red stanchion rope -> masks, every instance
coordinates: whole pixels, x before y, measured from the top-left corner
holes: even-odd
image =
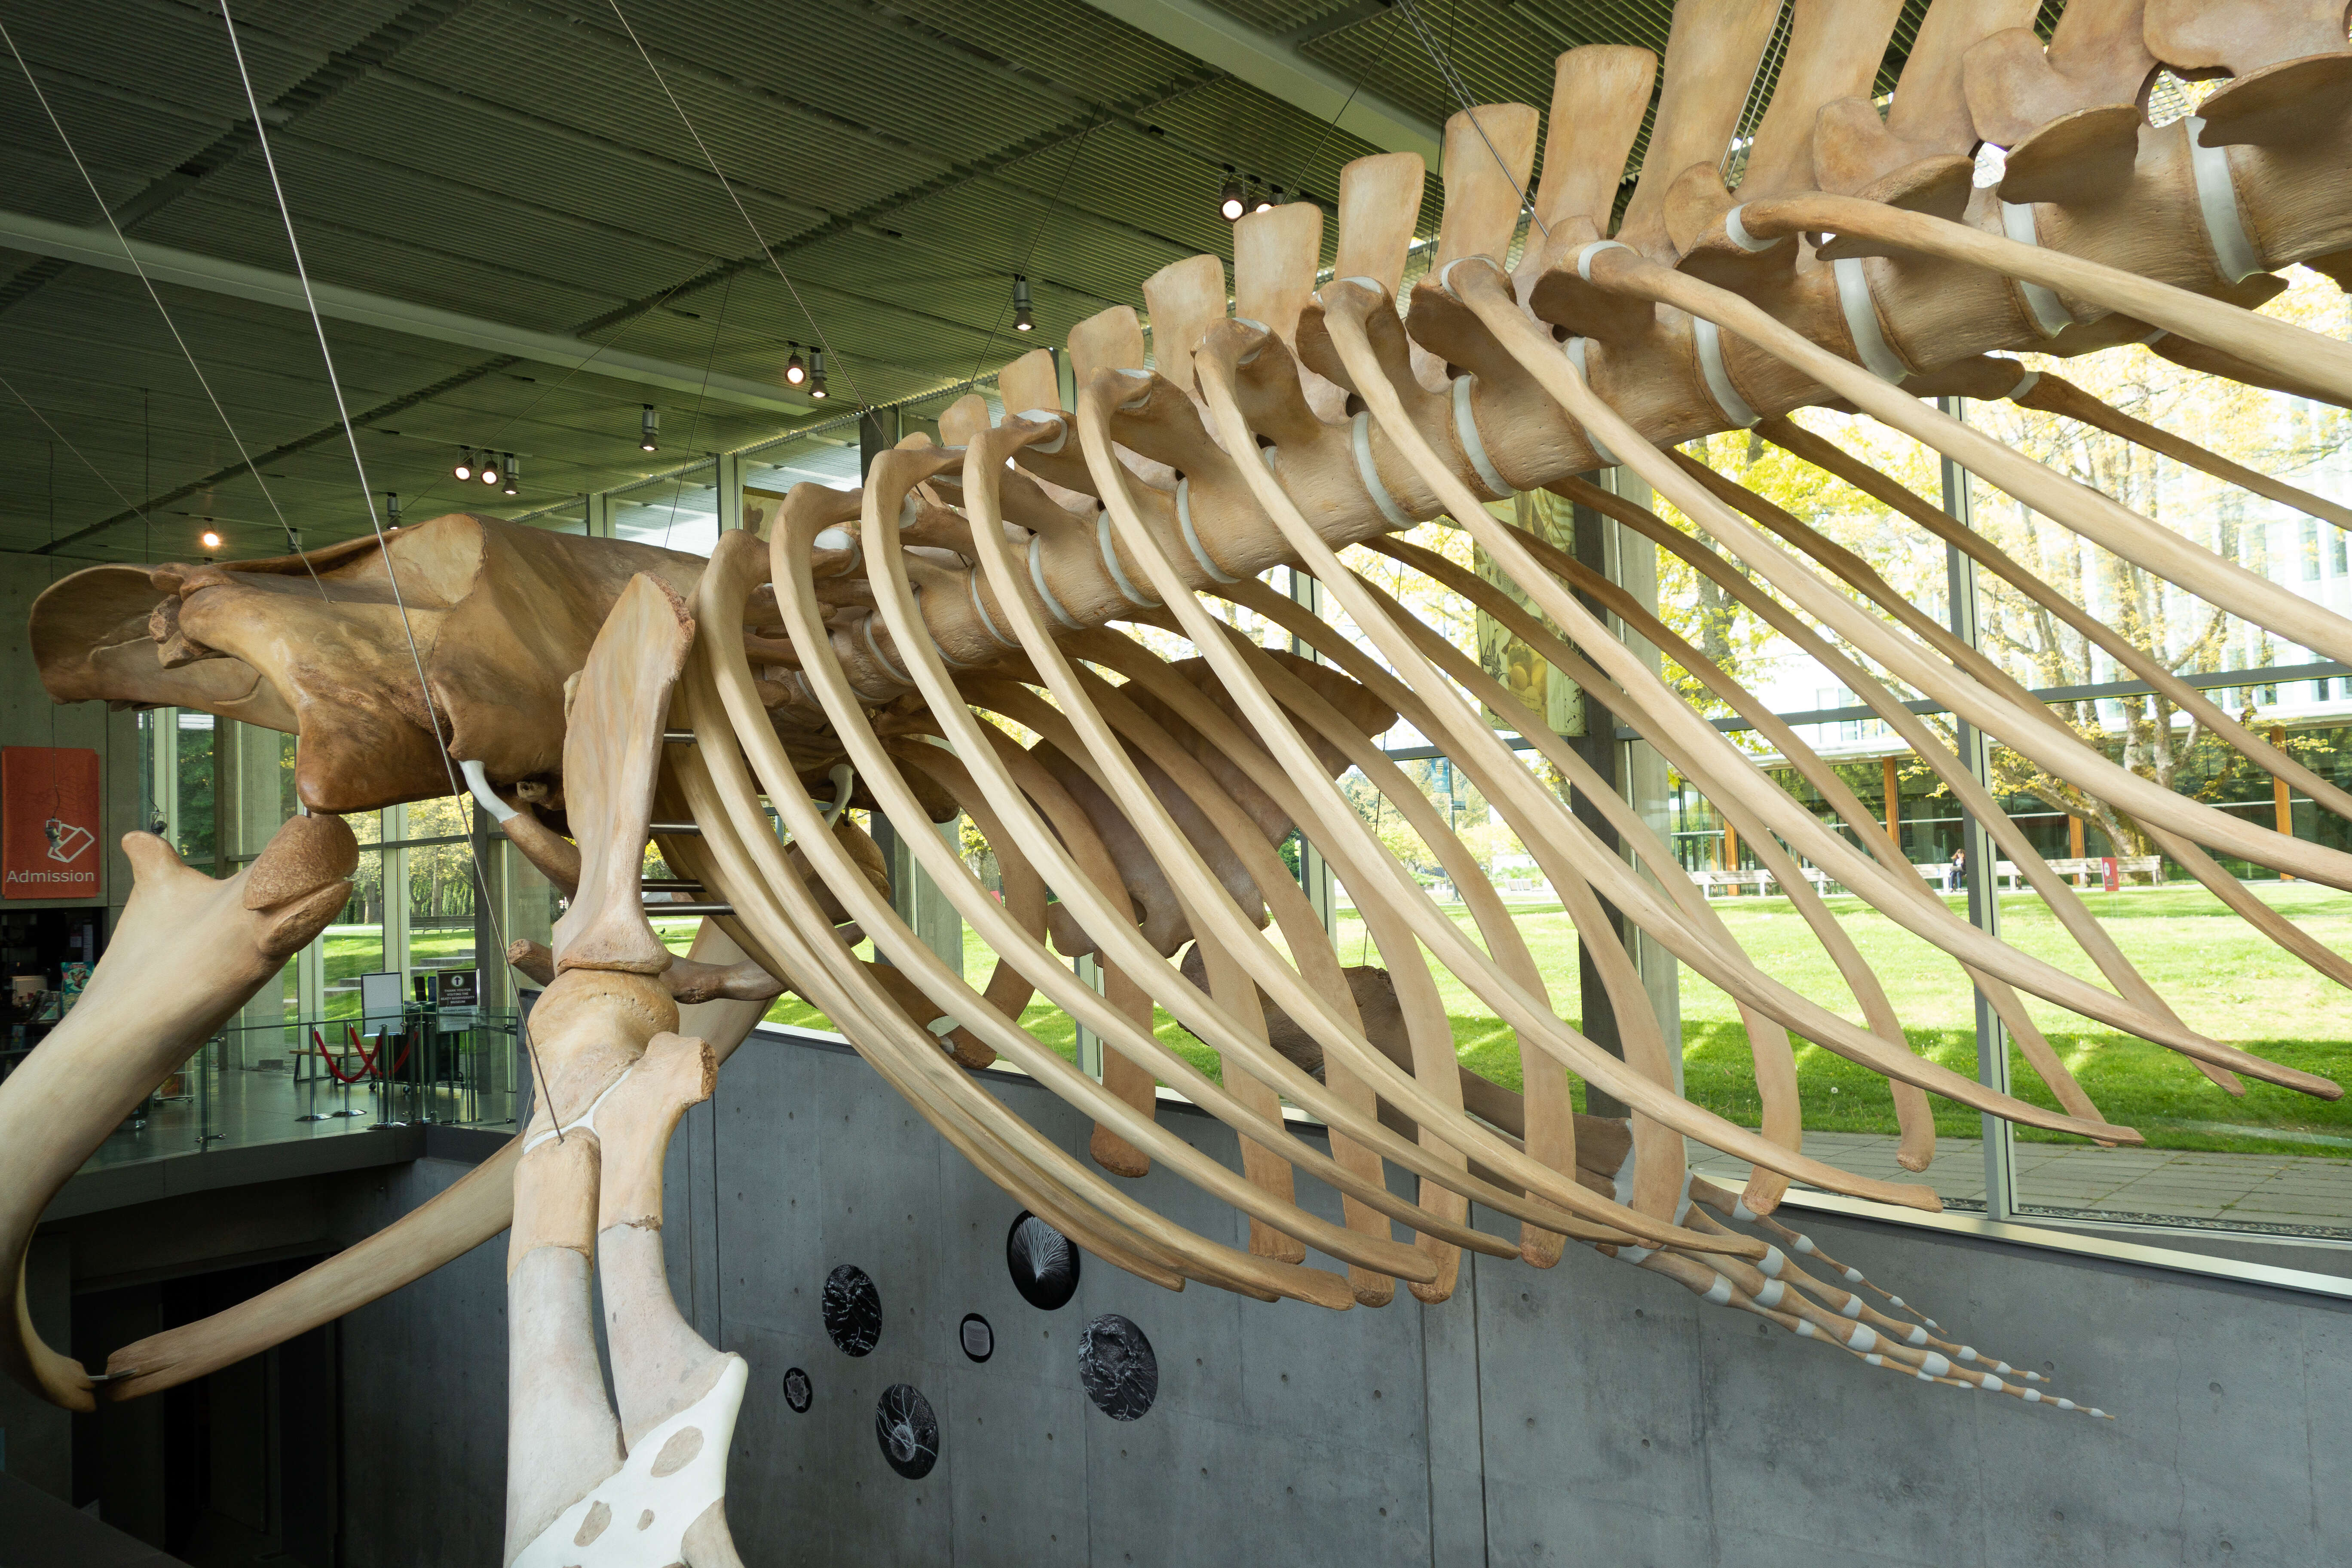
[[[338,1082],[347,1085],[361,1082],[371,1077],[376,1065],[375,1056],[368,1051],[354,1026],[346,1025],[347,1047],[344,1059],[348,1062],[350,1051],[358,1052],[362,1065],[357,1072],[347,1074],[337,1066],[334,1056],[326,1050],[321,1041],[320,1047],[321,1058]],[[314,1029],[314,1039],[318,1032]]]
[[[374,1050],[370,1050],[355,1026],[346,1025],[347,1047],[343,1058],[347,1063],[354,1051],[362,1062],[358,1071],[347,1074],[337,1065],[335,1058],[326,1047],[317,1027],[311,1029],[315,1049],[337,1082],[353,1084],[373,1078],[394,1076],[405,1066],[413,1049],[414,1040],[405,1030],[395,1037],[398,1047],[398,1057],[385,1064],[385,1037],[393,1033],[389,1029],[379,1031]]]

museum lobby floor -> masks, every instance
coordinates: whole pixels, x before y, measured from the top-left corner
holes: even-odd
[[[472,1110],[494,1118],[489,1121],[467,1121],[464,1096],[448,1089],[423,1093],[404,1085],[396,1089],[389,1119],[380,1112],[379,1092],[368,1087],[298,1082],[283,1072],[215,1070],[181,1096],[150,1098],[110,1136],[82,1169],[93,1172],[142,1161],[277,1142],[343,1137],[375,1130],[380,1123],[429,1121],[465,1126],[509,1126],[494,1119],[509,1113],[504,1095],[481,1095]],[[300,1120],[314,1113],[322,1120]]]

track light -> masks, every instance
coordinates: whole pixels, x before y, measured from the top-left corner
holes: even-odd
[[[1270,186],[1267,194],[1257,198],[1252,208],[1253,213],[1260,213],[1269,211],[1280,205],[1282,193],[1280,186]]]
[[[784,378],[789,386],[799,387],[807,381],[808,372],[799,351],[799,345],[795,342],[789,345],[793,351],[788,360],[784,371]]]
[[[478,475],[481,482],[487,487],[495,489],[499,484],[500,476],[495,455],[486,451],[482,455]]]
[[[828,397],[824,352],[820,349],[812,349],[810,358],[810,380],[807,395],[813,399],[821,400]]]
[[[642,405],[640,446],[642,450],[650,453],[658,450],[658,416],[656,405],[649,404]]]
[[[519,495],[519,477],[516,471],[515,458],[511,453],[502,454],[502,465],[504,476],[503,495],[512,497]]]
[[[1027,333],[1034,330],[1033,300],[1029,285],[1025,276],[1016,274],[1013,282],[1014,331]]]
[[[389,530],[395,530],[400,526],[401,511],[399,496],[397,492],[388,491],[384,493],[386,523]]]
[[[220,550],[223,542],[222,536],[215,531],[208,529],[200,534],[200,542],[204,549],[209,552]]]
[[[473,473],[474,453],[470,448],[461,448],[459,458],[454,466],[452,471],[455,478],[461,481],[471,479]]]
[[[1225,165],[1227,176],[1222,190],[1219,208],[1221,215],[1229,222],[1237,220],[1247,211],[1242,184],[1232,165]]]

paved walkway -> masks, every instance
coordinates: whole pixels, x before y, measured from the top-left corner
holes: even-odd
[[[2227,1153],[2021,1142],[2013,1144],[2020,1205],[2262,1226],[2352,1231],[2352,1150],[2342,1159],[2282,1154]],[[1981,1205],[1986,1195],[1981,1145],[1977,1140],[1941,1139],[1935,1162],[1925,1173],[1908,1173],[1895,1162],[1896,1139],[1884,1134],[1808,1133],[1804,1151],[1858,1174],[1896,1181],[1927,1181],[1947,1202]],[[1693,1144],[1693,1169],[1721,1185],[1743,1185],[1749,1171],[1748,1163]]]

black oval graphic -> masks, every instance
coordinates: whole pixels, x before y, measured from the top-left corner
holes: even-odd
[[[1156,1398],[1158,1381],[1157,1358],[1147,1337],[1136,1323],[1118,1314],[1106,1314],[1087,1322],[1080,1336],[1079,1376],[1091,1403],[1115,1420],[1134,1421],[1148,1412]]]
[[[803,1368],[792,1367],[785,1373],[782,1382],[783,1392],[788,1406],[796,1414],[805,1414],[811,1407],[813,1401],[813,1383],[808,1373]]]
[[[877,1287],[863,1270],[850,1264],[835,1267],[825,1280],[822,1298],[824,1323],[830,1338],[846,1354],[859,1358],[870,1352],[877,1343],[882,1327],[882,1310]]]
[[[1008,1269],[1017,1290],[1028,1303],[1044,1310],[1055,1310],[1067,1303],[1077,1290],[1080,1270],[1080,1252],[1066,1237],[1034,1215],[1024,1210],[1012,1225],[1006,1241]]]
[[[877,1403],[876,1416],[877,1438],[887,1462],[901,1476],[911,1479],[921,1479],[933,1468],[938,1456],[940,1431],[936,1415],[925,1396],[912,1385],[901,1384],[887,1387]]]
[[[964,1316],[960,1326],[960,1343],[964,1353],[974,1363],[984,1363],[991,1359],[993,1350],[993,1336],[992,1325],[981,1314],[973,1313]]]

